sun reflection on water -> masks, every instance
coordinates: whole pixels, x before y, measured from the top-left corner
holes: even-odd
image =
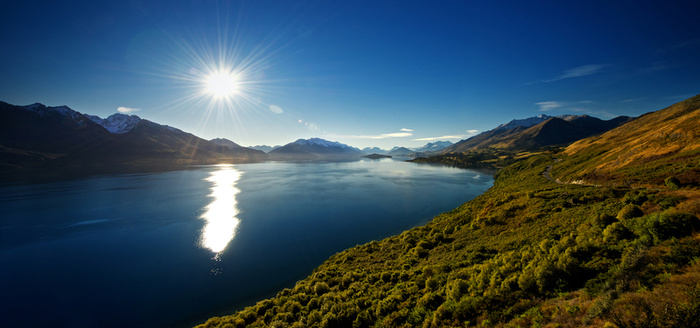
[[[222,252],[234,237],[239,220],[236,217],[238,213],[236,195],[240,191],[235,186],[241,175],[242,174],[231,165],[220,165],[218,170],[213,172],[206,180],[213,183],[208,196],[212,198],[212,202],[205,208],[205,213],[201,216],[206,222],[201,234],[201,240],[200,245],[218,254]]]

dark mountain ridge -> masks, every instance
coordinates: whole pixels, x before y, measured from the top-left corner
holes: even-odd
[[[136,170],[143,168],[154,169],[193,164],[201,164],[221,162],[247,162],[264,160],[267,156],[262,152],[246,148],[232,149],[213,143],[186,132],[132,116],[116,114],[104,120],[76,112],[65,106],[57,107],[48,107],[41,104],[34,104],[27,106],[16,106],[0,101],[0,167],[0,174],[9,178],[56,173],[55,175],[70,174],[64,171],[89,172]],[[128,127],[111,132],[107,129],[116,125],[102,126],[96,122],[111,124],[116,120],[128,120]]]
[[[624,115],[607,121],[587,115],[565,115],[554,117],[543,115],[535,118],[520,120],[514,120],[507,124],[503,124],[498,127],[454,144],[441,150],[441,153],[464,152],[472,150],[488,148],[503,149],[534,149],[547,146],[563,145],[580,139],[608,131],[633,119]],[[535,124],[528,127],[528,123]]]

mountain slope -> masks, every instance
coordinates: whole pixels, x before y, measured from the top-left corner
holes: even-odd
[[[670,133],[664,145],[682,147],[680,151],[657,154],[655,160],[672,164],[680,153],[696,151],[700,144],[699,138],[682,138],[697,130],[695,100],[661,111],[631,128],[627,124],[601,136],[585,139],[569,147],[566,154],[553,154],[561,162],[553,161],[551,155],[536,155],[520,160],[498,172],[493,187],[482,195],[450,212],[439,215],[426,225],[414,228],[399,235],[357,246],[332,256],[305,279],[278,293],[276,297],[261,301],[229,316],[211,318],[199,327],[528,327],[698,327],[700,307],[700,240],[694,232],[700,230],[700,190],[694,185],[645,188],[594,187],[556,183],[541,176],[548,167],[569,167],[569,160],[585,170],[604,164],[617,165],[611,173],[626,175],[631,166],[619,166],[616,158],[601,159],[606,151],[591,154],[589,147],[615,150],[621,141],[629,141],[628,146],[654,148],[659,141],[638,134],[638,130],[653,131],[659,121],[662,133]],[[696,152],[684,155],[685,165],[697,167],[700,155]],[[633,165],[643,169],[645,163],[632,161]]]
[[[396,156],[408,156],[415,153],[415,151],[409,149],[404,147],[395,147],[386,153],[387,155]]]
[[[613,182],[619,184],[646,184],[661,185],[666,177],[675,176],[684,183],[700,185],[700,172],[698,163],[692,160],[700,151],[700,95],[699,95],[659,111],[645,114],[633,121],[595,137],[582,140],[567,147],[565,153],[568,157],[563,163],[554,167],[556,174],[567,180],[583,180],[589,183],[600,183]]]
[[[233,149],[244,148],[232,141],[225,138],[216,138],[211,140],[210,141],[210,142],[223,146],[224,146],[230,149]]]
[[[443,149],[441,153],[465,152],[478,149],[492,148],[496,149],[513,150],[535,149],[540,147],[566,144],[596,134],[604,132],[627,122],[631,118],[622,116],[606,121],[586,115],[564,115],[557,117],[542,115],[541,116],[522,120],[514,120],[506,124],[501,125],[493,130],[487,131]]]
[[[43,152],[57,154],[61,157],[72,156],[92,156],[105,155],[109,152],[102,145],[115,145],[116,137],[99,125],[91,121],[88,117],[64,107],[49,107],[39,104],[35,104],[24,107],[14,106],[0,101],[0,145],[10,149],[20,151]]]

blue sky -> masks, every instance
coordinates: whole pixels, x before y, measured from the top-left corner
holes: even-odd
[[[37,102],[51,106],[66,105],[83,113],[105,117],[119,110],[193,133],[206,139],[224,137],[243,145],[282,144],[301,138],[319,137],[360,147],[418,146],[436,140],[456,141],[513,119],[540,115],[587,114],[607,119],[619,115],[635,116],[665,107],[700,93],[700,7],[691,1],[453,1],[136,1],[26,1],[0,3],[0,100],[21,106]],[[221,70],[235,74],[237,92],[216,97],[206,90],[207,77]]]

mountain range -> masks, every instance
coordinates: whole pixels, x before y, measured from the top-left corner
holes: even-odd
[[[82,114],[65,106],[49,107],[38,103],[27,106],[16,106],[0,101],[0,174],[10,176],[22,176],[25,171],[29,175],[50,173],[63,174],[67,171],[84,172],[110,170],[154,169],[200,163],[235,162],[252,162],[266,159],[266,155],[262,152],[244,147],[233,149],[216,144],[175,128],[145,120],[133,115],[115,114],[104,119],[94,116]]]
[[[105,168],[135,169],[148,167],[153,169],[176,166],[225,162],[237,163],[270,160],[354,160],[371,153],[395,156],[422,156],[441,153],[462,152],[485,147],[504,149],[533,149],[544,146],[566,144],[586,137],[604,132],[631,120],[629,117],[620,117],[607,121],[585,115],[540,116],[510,121],[491,130],[454,144],[448,141],[433,142],[417,148],[395,147],[389,151],[376,148],[366,148],[362,150],[347,145],[318,138],[300,139],[282,146],[255,146],[259,149],[244,147],[228,139],[218,138],[208,141],[178,129],[146,120],[137,116],[118,113],[105,118],[80,113],[65,106],[49,107],[38,103],[26,106],[17,106],[0,102],[0,173],[13,174],[24,171],[38,170],[48,172],[57,168],[84,171],[99,171]]]
[[[329,141],[318,138],[312,138],[310,139],[299,139],[293,142],[278,148],[272,149],[268,154],[272,160],[344,160],[359,159],[364,153],[357,148],[353,147],[337,142]]]
[[[632,120],[632,118],[625,116],[621,116],[608,120],[604,120],[586,115],[565,115],[554,117],[540,114],[540,116],[519,120],[513,120],[508,123],[500,125],[496,128],[482,133],[442,149],[440,153],[464,152],[472,150],[485,148],[506,149],[534,149],[546,146],[563,145],[580,139],[607,131]]]
[[[388,150],[381,149],[377,147],[369,147],[362,149],[363,152],[369,154],[382,154],[396,156],[405,156],[414,155],[418,153],[432,152],[436,152],[441,150],[454,144],[449,141],[438,141],[436,142],[429,143],[421,147],[414,148],[400,147],[393,147],[392,149]]]

